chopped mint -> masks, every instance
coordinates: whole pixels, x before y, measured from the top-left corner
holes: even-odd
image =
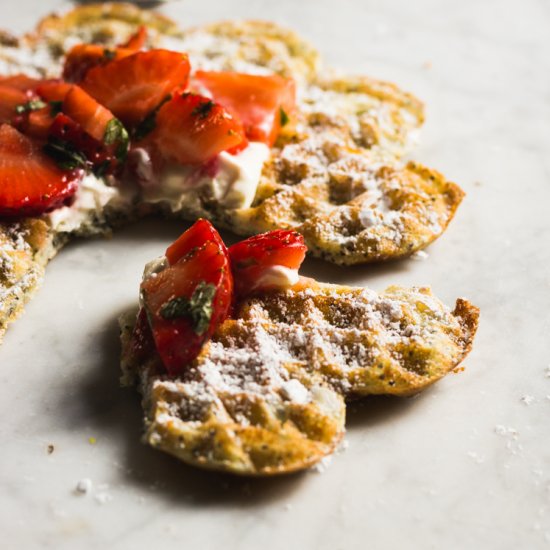
[[[165,103],[171,99],[171,95],[166,95],[163,99],[151,112],[147,114],[145,118],[139,123],[133,134],[133,139],[137,141],[142,139],[156,128],[156,116],[159,110]]]
[[[22,114],[24,113],[41,109],[47,106],[45,102],[41,100],[31,100],[26,103],[16,106],[15,110],[17,114]]]
[[[280,121],[281,127],[284,127],[289,121],[290,120],[288,115],[282,107],[280,107]]]
[[[63,102],[61,101],[50,101],[49,103],[51,111],[52,116],[56,116],[58,114],[62,112],[62,108]]]
[[[209,100],[203,102],[193,109],[192,114],[193,116],[197,116],[202,119],[206,118],[210,113],[215,105],[213,101]]]
[[[66,141],[50,137],[49,142],[43,147],[44,152],[52,158],[60,168],[67,170],[72,170],[78,168],[88,168],[89,164],[84,154],[74,149],[72,145]]]
[[[116,55],[116,51],[111,49],[105,48],[103,53],[103,57],[107,60],[110,61],[115,59]]]
[[[197,335],[201,335],[208,329],[213,311],[213,300],[216,292],[216,288],[213,284],[209,284],[201,281],[196,287],[189,299],[185,297],[178,297],[168,301],[162,307],[160,311],[160,315],[167,320],[186,317],[191,320],[193,328]]]
[[[118,160],[123,161],[127,155],[129,144],[129,135],[122,123],[117,118],[112,118],[107,124],[103,140],[106,145],[118,144],[115,154]]]

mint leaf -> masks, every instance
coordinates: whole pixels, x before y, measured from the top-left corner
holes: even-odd
[[[122,123],[117,118],[112,118],[108,123],[106,127],[103,139],[105,145],[109,145],[118,144],[116,150],[115,155],[119,161],[123,161],[127,154],[129,146],[129,135]]]
[[[133,134],[133,139],[137,141],[142,139],[156,128],[156,116],[159,110],[166,102],[170,100],[172,96],[170,95],[165,96],[161,102],[149,113],[145,117],[138,125],[135,130]]]
[[[196,334],[201,335],[208,329],[213,311],[213,307],[212,303],[216,293],[216,287],[212,284],[207,284],[202,280],[196,287],[189,299],[185,297],[178,297],[168,301],[161,307],[160,314],[164,320],[168,320],[182,318],[189,318]]]
[[[282,107],[280,107],[280,121],[281,127],[284,127],[290,120],[288,115]]]
[[[192,115],[197,116],[202,119],[207,118],[210,113],[215,105],[213,101],[209,100],[203,102],[196,107],[192,111]]]
[[[24,104],[16,106],[15,110],[17,114],[22,114],[24,113],[41,109],[47,106],[45,102],[41,100],[31,100]]]
[[[51,114],[54,117],[58,114],[62,112],[62,109],[63,101],[50,101],[49,104],[50,104]]]
[[[43,149],[45,153],[53,159],[60,168],[67,170],[72,170],[78,168],[86,168],[87,170],[89,164],[84,154],[74,149],[74,147],[69,143],[59,139],[50,137],[48,142]]]

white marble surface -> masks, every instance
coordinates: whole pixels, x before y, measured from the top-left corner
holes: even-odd
[[[397,82],[426,100],[428,119],[415,158],[437,168],[462,185],[468,194],[447,234],[429,249],[429,259],[368,268],[338,269],[316,261],[306,262],[306,271],[323,279],[367,284],[379,290],[390,284],[429,284],[448,303],[464,295],[482,308],[481,327],[464,373],[449,376],[423,395],[411,400],[371,399],[349,415],[348,448],[323,472],[267,481],[235,480],[196,471],[140,444],[140,409],[137,395],[117,387],[118,349],[115,317],[135,300],[141,267],[183,229],[175,224],[149,223],[120,232],[115,239],[73,244],[51,264],[45,285],[19,321],[9,330],[0,352],[0,546],[5,549],[76,548],[308,549],[479,548],[485,549],[550,548],[550,249],[548,241],[550,230],[550,4],[545,0],[472,0],[459,2],[435,0],[245,1],[204,1],[167,3],[164,11],[189,25],[228,16],[270,18],[295,28],[317,45],[331,63]],[[2,3],[1,26],[17,30],[30,29],[34,20],[62,2],[21,0]],[[89,495],[75,495],[74,488],[83,477],[94,482]]]

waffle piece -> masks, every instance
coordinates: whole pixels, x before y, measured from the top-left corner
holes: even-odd
[[[26,73],[32,76],[59,76],[65,52],[78,42],[89,41],[110,45],[123,42],[142,24],[149,28],[149,45],[189,51],[195,68],[239,70],[258,73],[274,72],[295,78],[298,84],[298,115],[295,123],[286,126],[267,161],[251,208],[230,209],[214,202],[209,194],[200,189],[194,199],[176,206],[167,201],[149,204],[137,188],[130,191],[130,201],[115,196],[120,188],[90,184],[82,203],[75,201],[75,207],[81,207],[78,218],[69,220],[66,211],[57,211],[39,221],[49,226],[48,235],[29,256],[31,264],[39,257],[44,259],[31,269],[24,263],[13,272],[33,271],[36,284],[26,285],[11,282],[20,279],[12,274],[0,280],[0,291],[7,296],[18,294],[17,311],[42,278],[44,264],[72,235],[89,236],[108,231],[117,224],[151,213],[192,220],[201,215],[239,234],[247,235],[277,228],[293,228],[302,233],[312,254],[340,264],[355,264],[404,257],[428,245],[444,231],[462,198],[462,191],[439,174],[416,163],[402,164],[398,158],[410,148],[417,130],[423,121],[423,107],[418,100],[391,84],[364,77],[335,77],[329,69],[320,66],[319,56],[309,44],[290,31],[268,22],[224,22],[182,31],[170,20],[154,12],[142,10],[131,4],[103,4],[81,6],[61,16],[53,15],[43,20],[34,32],[19,38],[0,32],[0,74]],[[13,317],[12,306],[5,305],[0,312],[0,334]],[[1,247],[9,255],[11,245],[2,243]],[[37,220],[21,222],[20,227],[34,224]],[[51,220],[68,219],[57,226]]]
[[[45,266],[51,257],[55,255],[62,243],[55,241],[46,223],[38,219],[29,219],[22,222],[0,223],[0,342],[9,323],[16,319],[22,313],[25,304],[42,283]]]
[[[465,300],[459,300],[452,313],[425,288],[390,287],[380,295],[367,289],[322,284],[309,279],[302,280],[289,291],[268,293],[240,304],[236,318],[224,322],[191,366],[175,380],[162,375],[158,356],[136,361],[129,349],[129,341],[135,316],[125,316],[121,321],[123,349],[122,357],[123,381],[128,384],[138,378],[145,411],[146,442],[192,465],[246,475],[267,475],[290,472],[308,467],[333,452],[344,431],[344,399],[372,394],[410,395],[420,391],[457,367],[469,350],[477,327],[478,310]]]

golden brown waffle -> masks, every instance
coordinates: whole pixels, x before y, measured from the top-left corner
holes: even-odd
[[[470,349],[477,326],[478,310],[465,300],[458,300],[454,311],[450,311],[425,288],[390,287],[380,295],[368,289],[323,284],[302,278],[298,285],[287,291],[270,293],[241,303],[235,318],[224,322],[193,364],[174,380],[164,376],[156,353],[144,362],[133,357],[128,344],[135,316],[126,316],[121,320],[124,381],[130,383],[138,378],[146,416],[146,442],[193,465],[247,475],[266,475],[289,472],[308,467],[334,451],[344,432],[344,399],[372,394],[409,395],[419,392],[457,367]]]
[[[321,71],[319,56],[311,46],[295,34],[272,23],[257,21],[219,23],[182,31],[166,17],[131,5],[102,3],[81,6],[64,15],[46,17],[35,31],[21,38],[0,32],[0,74],[23,72],[38,76],[58,76],[65,52],[76,43],[90,41],[111,45],[124,41],[143,23],[150,29],[150,45],[189,51],[194,68],[240,70],[254,72],[274,72],[295,78],[298,84],[299,113],[295,123],[286,127],[264,167],[262,178],[251,208],[223,208],[206,193],[175,209],[162,201],[154,206],[140,204],[144,197],[136,196],[131,205],[93,213],[79,227],[48,232],[43,241],[45,250],[32,252],[36,256],[49,259],[72,234],[87,236],[110,230],[118,222],[152,212],[192,220],[201,215],[237,233],[246,235],[276,228],[293,228],[302,233],[312,254],[343,264],[362,263],[404,257],[428,245],[444,231],[462,198],[462,191],[438,173],[413,162],[403,166],[399,159],[424,119],[421,102],[391,84],[364,77],[336,77],[324,66]],[[17,308],[5,306],[0,313],[0,334],[41,279],[44,262],[35,270],[37,284],[28,284],[17,274],[27,269],[14,264],[4,265],[0,291],[19,296]],[[9,234],[9,224],[0,224],[0,235]],[[35,223],[23,221],[21,227]]]

